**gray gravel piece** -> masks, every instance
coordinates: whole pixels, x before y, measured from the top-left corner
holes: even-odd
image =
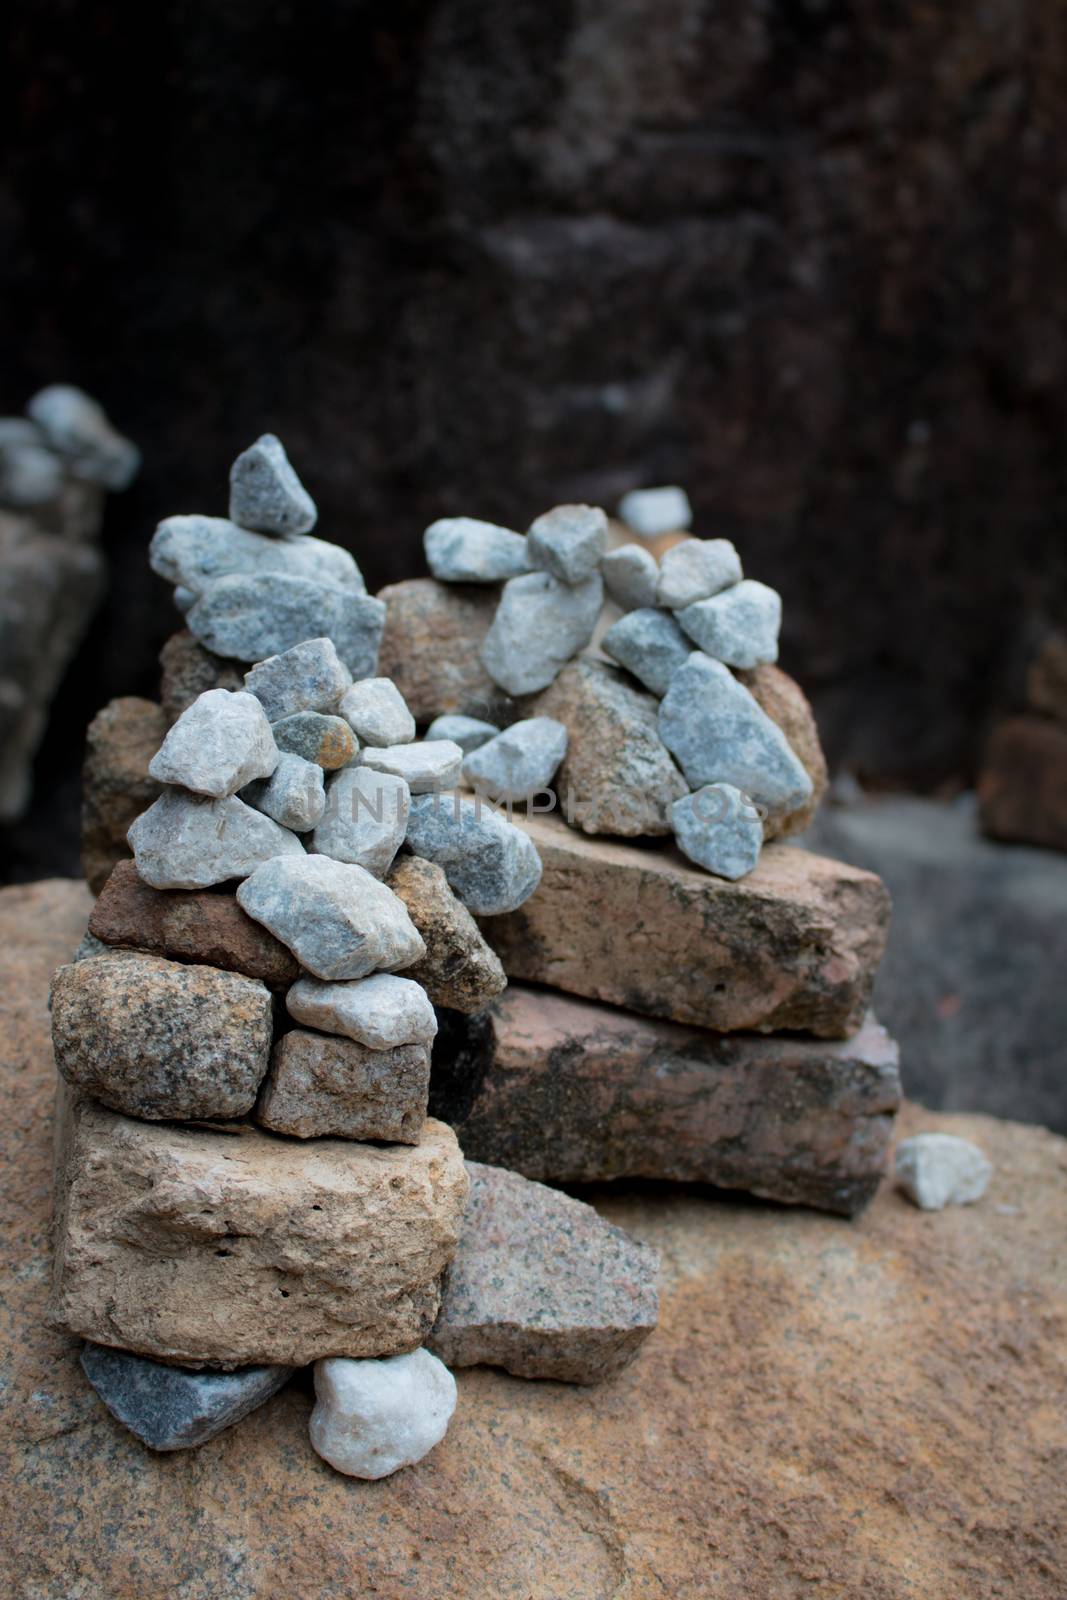
[[[362,764],[376,772],[390,773],[405,780],[413,795],[453,788],[460,781],[463,753],[459,746],[446,739],[408,743],[379,748],[364,748],[362,756]]]
[[[87,1343],[82,1351],[81,1365],[90,1383],[112,1415],[148,1447],[159,1452],[191,1448],[203,1444],[251,1413],[283,1387],[297,1369],[283,1366],[244,1367],[230,1372],[195,1371],[160,1363],[124,1351]]]
[[[295,1020],[323,1032],[341,1035],[374,1050],[389,1050],[410,1044],[431,1044],[438,1028],[435,1010],[422,986],[408,978],[389,973],[378,973],[356,982],[325,983],[304,977],[291,987],[287,995],[287,1010]]]
[[[782,609],[780,597],[775,590],[755,580],[745,580],[724,592],[686,607],[676,613],[680,625],[704,653],[732,667],[746,669],[777,661]]]
[[[269,778],[250,785],[243,790],[241,797],[247,804],[262,812],[283,827],[298,833],[304,833],[316,827],[323,815],[327,804],[323,770],[319,765],[293,753],[282,753],[274,772]]]
[[[334,544],[312,537],[275,538],[240,527],[230,519],[185,513],[164,518],[157,526],[150,545],[149,559],[152,570],[168,581],[200,594],[218,578],[240,574],[251,576],[273,573],[305,578],[365,593],[365,583],[352,555]],[[305,637],[315,637],[323,630],[314,628]]]
[[[325,712],[334,708],[352,682],[351,673],[339,657],[333,641],[327,637],[306,639],[283,653],[268,658],[253,666],[244,679],[246,689],[260,701],[272,723],[302,711]]]
[[[169,788],[131,825],[127,835],[141,880],[156,889],[197,889],[247,876],[263,863],[279,856],[305,856],[300,839],[233,795],[216,801]]]
[[[248,693],[218,688],[204,692],[179,716],[148,766],[149,775],[160,782],[178,785],[194,793],[219,798],[233,794],[255,780],[270,777],[278,765],[279,754],[267,716],[259,700]]]
[[[237,457],[231,467],[229,513],[231,520],[248,529],[276,535],[298,535],[308,533],[317,521],[317,508],[290,463],[282,443],[274,434],[266,433]]]
[[[436,718],[427,728],[425,736],[427,741],[448,740],[459,745],[465,756],[496,736],[502,730],[496,725],[473,717],[456,714],[445,714]]]
[[[395,683],[389,677],[365,678],[351,685],[341,700],[337,710],[347,721],[364,746],[383,747],[408,744],[416,738],[415,720]]]
[[[574,587],[561,582],[546,572],[535,572],[509,581],[504,587],[493,622],[481,648],[480,658],[492,681],[512,695],[525,695],[547,687],[571,658],[590,644],[603,604],[603,582],[598,572]]]
[[[531,839],[520,829],[496,813],[487,802],[459,795],[429,795],[413,797],[406,842],[413,852],[441,866],[454,893],[474,915],[491,916],[515,910],[536,890],[541,878],[541,860]]]
[[[661,698],[667,691],[672,675],[693,651],[693,645],[670,614],[658,609],[642,608],[631,611],[612,626],[600,642],[603,651],[627,670],[652,692]]]
[[[571,586],[583,583],[597,571],[606,548],[607,536],[607,519],[601,508],[582,505],[560,505],[543,514],[532,523],[527,536],[527,545],[530,564],[547,571],[563,583]]]
[[[651,552],[637,544],[629,544],[609,551],[603,557],[600,568],[608,597],[625,612],[656,605],[659,567]]]
[[[532,565],[524,536],[494,524],[467,517],[438,519],[424,531],[424,549],[431,573],[438,581],[483,583],[502,581],[529,571]]]
[[[342,589],[310,579],[266,572],[259,575],[232,574],[213,581],[187,615],[187,625],[197,638],[215,654],[247,662],[256,662],[287,651],[306,639],[325,635],[332,639],[340,657],[354,677],[371,676],[375,671],[385,618],[384,603],[352,588]]]
[[[327,789],[325,811],[311,839],[314,851],[340,861],[358,864],[379,879],[387,872],[406,835],[410,804],[409,786],[402,778],[361,765],[344,769],[332,776]]]
[[[703,540],[689,539],[672,546],[661,557],[656,603],[670,609],[677,610],[712,596],[742,581],[742,566],[734,545],[726,539]]]
[[[514,801],[532,797],[549,786],[567,752],[568,730],[562,723],[550,717],[538,716],[515,723],[464,759],[462,773],[467,783],[494,798]]]
[[[762,820],[740,791],[730,784],[721,783],[708,785],[675,802],[671,810],[671,818],[677,845],[688,858],[715,875],[734,882],[753,870],[758,861],[763,837]]]

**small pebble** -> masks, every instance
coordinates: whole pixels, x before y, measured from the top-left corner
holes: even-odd
[[[755,580],[743,580],[724,592],[690,605],[676,613],[680,625],[706,655],[737,669],[748,669],[777,660],[782,608],[780,597],[775,590]]]
[[[956,1136],[940,1133],[922,1133],[903,1140],[897,1147],[895,1155],[895,1175],[898,1186],[922,1210],[939,1210],[950,1204],[966,1205],[980,1200],[986,1192],[993,1172],[993,1165],[983,1151],[973,1144]]]
[[[720,783],[708,785],[675,802],[671,809],[671,821],[678,846],[688,858],[717,876],[736,882],[752,870],[758,862],[763,836],[762,821],[745,796],[731,784]]]
[[[377,772],[390,773],[405,780],[413,795],[452,788],[460,781],[463,751],[449,740],[436,740],[400,744],[379,748],[365,748],[362,755],[363,765]]]
[[[284,718],[273,724],[273,732],[278,750],[301,756],[306,760],[314,762],[326,771],[333,771],[347,766],[359,752],[358,742],[348,723],[341,716],[312,712],[301,712]]]
[[[535,844],[522,830],[496,813],[486,801],[455,795],[426,795],[413,798],[406,843],[414,853],[442,866],[453,892],[475,916],[499,915],[516,909],[537,889],[543,868]]]
[[[427,729],[425,737],[429,741],[448,739],[458,745],[466,756],[502,731],[496,725],[468,716],[457,714],[445,714],[436,718]]]
[[[247,786],[242,792],[242,799],[284,827],[296,833],[304,833],[316,827],[323,815],[327,802],[322,768],[298,755],[286,753],[280,755],[276,769],[270,777]]]
[[[229,516],[232,521],[248,529],[276,535],[296,535],[308,533],[317,521],[317,508],[292,467],[281,442],[274,434],[266,433],[236,458],[230,472]]]
[[[285,1366],[246,1367],[227,1372],[193,1370],[160,1363],[128,1352],[87,1342],[82,1351],[81,1364],[87,1378],[111,1414],[148,1447],[157,1451],[172,1451],[199,1446],[240,1421],[278,1392],[297,1369]]]
[[[264,863],[285,855],[306,859],[304,848],[296,835],[232,795],[218,800],[202,798],[177,789],[168,789],[133,823],[127,835],[141,880],[156,889],[199,889],[247,876]]]
[[[271,727],[260,701],[250,694],[219,689],[205,691],[180,715],[149,765],[149,775],[160,782],[178,785],[194,793],[219,798],[235,793],[254,780],[271,776],[280,761]]]
[[[672,675],[693,651],[693,646],[672,616],[661,610],[649,608],[634,609],[614,623],[601,640],[601,648],[655,694],[660,697],[666,694]]]
[[[638,544],[629,544],[607,552],[602,560],[600,569],[608,597],[625,612],[656,605],[659,570],[656,560],[648,550]]]
[[[316,1404],[310,1420],[310,1440],[317,1453],[339,1472],[362,1479],[380,1479],[424,1458],[445,1435],[456,1404],[456,1383],[448,1369],[427,1350],[421,1349],[379,1360],[325,1359],[315,1363]]]
[[[656,602],[667,609],[677,610],[712,596],[740,582],[743,576],[741,562],[734,545],[726,539],[703,540],[689,539],[672,546],[661,558]]]
[[[467,783],[486,792],[494,799],[513,801],[532,797],[548,787],[567,752],[568,730],[562,723],[550,717],[535,717],[515,723],[464,759],[462,774]]]
[[[424,548],[431,572],[438,581],[483,583],[505,580],[529,571],[532,566],[524,536],[494,524],[467,517],[438,519],[424,531]]]
[[[353,684],[343,696],[338,708],[363,745],[379,748],[414,742],[416,731],[415,720],[399,690],[390,678],[365,678]]]
[[[363,766],[354,766],[336,773],[327,787],[325,811],[312,836],[312,849],[336,860],[358,864],[379,879],[387,872],[406,835],[410,805],[410,790],[404,779]]]
[[[511,580],[504,586],[494,619],[483,643],[480,658],[492,681],[512,695],[524,695],[548,687],[563,666],[591,641],[603,604],[603,583],[598,572],[575,587],[564,584],[546,572],[535,572]]]
[[[436,1013],[420,983],[389,973],[378,973],[355,982],[322,982],[302,977],[287,993],[287,1008],[293,1019],[322,1032],[341,1035],[374,1050],[388,1050],[410,1044],[431,1044],[437,1032]]]
[[[276,573],[231,574],[210,582],[188,614],[186,624],[203,645],[215,654],[245,662],[257,662],[286,651],[312,637],[328,635],[354,678],[374,675],[385,619],[385,603],[351,587],[341,588],[311,579]]]
[[[351,674],[339,657],[333,641],[325,636],[305,640],[283,653],[267,658],[251,668],[244,678],[245,688],[261,702],[272,724],[300,711],[323,712],[332,710],[352,683]]]
[[[618,517],[643,538],[653,538],[666,533],[689,529],[692,521],[692,513],[687,494],[683,488],[674,485],[632,490],[622,497],[617,508]]]
[[[76,387],[58,384],[44,388],[32,398],[26,408],[28,416],[39,426],[49,445],[68,462],[73,475],[112,491],[123,491],[134,479],[140,466],[140,454],[136,446],[114,429],[102,407],[88,395]]]
[[[600,508],[583,505],[561,505],[538,517],[530,527],[527,539],[530,564],[549,572],[562,583],[572,586],[584,583],[597,571],[606,548],[607,534],[607,518]]]

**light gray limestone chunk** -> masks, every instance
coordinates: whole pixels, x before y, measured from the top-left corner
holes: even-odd
[[[516,722],[464,759],[462,773],[467,783],[497,799],[515,801],[533,796],[548,787],[567,752],[568,730],[562,723],[550,717],[540,716]]]
[[[155,889],[199,889],[247,876],[264,863],[281,856],[306,856],[299,838],[235,796],[214,800],[200,797],[175,789],[167,789],[132,825],[127,835],[140,878]]]
[[[742,581],[742,566],[736,549],[730,540],[723,539],[702,540],[688,539],[673,546],[663,554],[660,564],[656,603],[668,609],[677,610],[710,597]]]
[[[200,1445],[242,1420],[281,1389],[297,1369],[286,1366],[254,1366],[227,1372],[192,1370],[164,1364],[120,1350],[86,1342],[80,1361],[89,1382],[112,1415],[148,1447],[159,1452],[186,1449]]]
[[[236,458],[231,468],[229,514],[231,520],[246,528],[274,535],[298,535],[308,533],[317,521],[317,508],[290,463],[281,441],[274,434],[266,433]]]
[[[416,981],[389,973],[378,973],[355,982],[320,982],[310,978],[300,978],[288,991],[287,1008],[293,1019],[321,1032],[341,1035],[371,1049],[389,1050],[410,1044],[431,1044],[437,1032],[436,1013],[424,989]]]
[[[520,829],[496,813],[485,800],[457,795],[417,795],[412,802],[406,843],[415,854],[441,865],[453,891],[474,915],[491,916],[515,910],[536,890],[541,878],[541,861],[533,841]]]
[[[358,742],[347,722],[337,715],[314,712],[300,712],[284,718],[273,724],[273,732],[279,751],[295,754],[315,763],[326,771],[333,771],[345,767],[358,753]]]
[[[675,802],[671,809],[671,821],[678,846],[688,858],[715,875],[731,881],[739,880],[757,865],[762,844],[763,830],[760,816],[736,787],[725,783],[708,785]]]
[[[447,739],[400,744],[379,748],[365,747],[362,754],[363,765],[377,772],[390,773],[405,780],[413,795],[452,788],[460,781],[463,753],[460,747]]]
[[[351,674],[339,657],[333,641],[327,637],[305,639],[287,651],[258,662],[244,677],[245,688],[259,700],[272,723],[302,711],[328,711],[334,707],[352,683]]]
[[[467,517],[438,519],[424,531],[424,549],[431,573],[438,581],[479,583],[502,581],[529,571],[532,564],[527,551],[527,542],[524,536],[494,524]]]
[[[513,696],[533,693],[548,686],[570,658],[590,644],[603,603],[603,581],[597,573],[575,586],[567,585],[546,572],[535,572],[510,580],[503,589],[497,611],[482,646],[480,660],[495,683]]]
[[[255,780],[270,777],[278,765],[279,755],[267,716],[259,700],[249,693],[218,688],[204,692],[177,718],[149,765],[149,775],[157,781],[181,786],[192,792],[218,799],[233,794]]]
[[[201,594],[218,578],[240,574],[251,576],[273,573],[304,578],[365,592],[364,580],[350,552],[319,538],[303,536],[280,539],[245,529],[229,519],[198,514],[184,514],[167,517],[158,524],[150,544],[149,559],[153,571],[170,582]],[[313,629],[304,637],[313,637],[322,631]]]
[[[666,694],[672,675],[692,652],[694,647],[671,615],[661,609],[641,608],[631,611],[612,626],[600,642],[604,652],[626,669],[647,688],[660,697]]]
[[[379,747],[410,744],[416,737],[415,720],[395,683],[389,678],[365,678],[351,685],[337,708],[364,746]]]
[[[956,1136],[940,1133],[920,1133],[904,1140],[897,1146],[895,1156],[895,1175],[898,1186],[919,1207],[926,1210],[939,1210],[950,1204],[971,1204],[982,1198],[988,1187],[993,1171],[992,1163],[977,1146]]]
[[[465,755],[479,748],[501,731],[497,725],[472,717],[458,714],[445,714],[436,718],[427,729],[425,737],[428,741],[449,740],[458,745]]]
[[[692,513],[687,494],[683,488],[673,485],[629,491],[620,501],[617,510],[619,518],[642,537],[653,538],[665,533],[689,529],[692,521]]]
[[[601,508],[582,505],[560,505],[541,515],[531,525],[527,537],[527,546],[531,565],[546,570],[562,583],[572,586],[584,583],[597,571],[606,548],[607,536],[607,518]]]
[[[314,851],[339,861],[357,864],[379,878],[384,877],[406,835],[410,805],[410,791],[405,779],[361,765],[344,768],[332,777],[327,788],[325,809],[311,839]]]
[[[361,979],[377,969],[392,970],[410,965],[424,956],[425,946],[401,900],[364,868],[320,855],[301,855],[300,859],[286,857],[268,861],[239,886],[236,897],[243,910],[277,937],[312,975],[327,981]]]
[[[326,809],[327,799],[322,767],[295,754],[283,752],[272,775],[245,788],[242,792],[242,799],[284,827],[296,833],[304,833],[317,827]]]
[[[375,671],[385,618],[385,603],[352,588],[341,589],[307,578],[267,573],[249,576],[234,574],[213,581],[187,615],[187,626],[207,649],[218,655],[252,663],[286,651],[309,638],[328,635],[353,677],[371,676]]]
[[[782,732],[757,703],[751,694],[724,665],[695,650],[675,673],[659,710],[659,729],[662,742],[676,758],[692,790],[714,783],[730,783],[771,814],[795,812],[811,797],[812,781]]]
[[[629,544],[609,551],[603,557],[600,569],[608,597],[625,612],[656,605],[659,567],[651,552],[638,544]]]
[[[456,1404],[456,1383],[448,1369],[426,1349],[418,1349],[409,1353],[377,1360],[334,1358],[317,1361],[314,1374],[316,1402],[309,1424],[310,1441],[317,1453],[340,1473],[363,1479],[381,1479],[424,1458],[445,1435]]]
[[[777,660],[782,609],[780,597],[775,590],[755,580],[744,580],[729,589],[708,599],[699,601],[676,612],[680,625],[704,653],[736,669],[748,669]]]
[[[0,503],[17,508],[28,508],[44,504],[57,498],[63,487],[65,476],[63,462],[46,444],[42,433],[32,422],[20,418],[0,419]]]
[[[102,407],[85,392],[73,386],[59,384],[46,387],[33,396],[26,408],[28,416],[40,427],[52,449],[65,459],[73,475],[112,491],[121,491],[130,485],[140,466],[140,454],[136,446],[113,427]]]

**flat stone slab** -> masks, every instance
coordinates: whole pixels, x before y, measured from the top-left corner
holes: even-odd
[[[172,1451],[197,1447],[242,1420],[281,1389],[296,1369],[283,1366],[248,1367],[232,1372],[204,1372],[166,1365],[90,1342],[82,1350],[81,1365],[92,1386],[113,1416],[150,1448],[157,1451]]]
[[[897,1046],[871,1016],[849,1040],[818,1041],[790,1035],[716,1034],[637,1016],[622,1010],[513,983],[481,1016],[446,1018],[434,1049],[431,1110],[455,1128],[466,1156],[560,1185],[629,1178],[705,1183],[851,1215],[868,1203],[882,1181],[900,1089]]]
[[[591,1206],[505,1169],[467,1161],[471,1187],[457,1254],[448,1271],[439,1314],[428,1344],[449,1366],[495,1365],[523,1377],[590,1383],[617,1376],[633,1359],[658,1320],[658,1253],[602,1219]]]
[[[133,1600],[185,1586],[183,1600],[218,1600],[240,1586],[242,1600],[275,1600],[279,1593],[506,1597],[703,1596],[716,1584],[726,1600],[815,1593],[960,1600],[1058,1600],[1067,1497],[1056,1396],[1067,1295],[1062,1229],[1067,1141],[1036,1126],[904,1108],[900,1133],[954,1132],[984,1147],[997,1169],[988,1195],[976,1205],[923,1214],[887,1183],[858,1220],[716,1197],[705,1190],[601,1188],[590,1193],[600,1213],[661,1251],[660,1322],[635,1362],[609,1385],[531,1384],[486,1367],[458,1371],[459,1403],[446,1437],[423,1463],[367,1488],[318,1463],[307,1441],[311,1396],[297,1380],[203,1450],[153,1455],[112,1418],[84,1380],[78,1342],[46,1325],[52,1091],[47,994],[50,973],[75,947],[92,903],[83,882],[53,881],[0,890],[0,1007],[4,1020],[0,1192],[18,1199],[2,1210],[0,1269],[5,1285],[0,1337],[5,1423],[0,1439],[0,1504],[13,1537],[0,1541],[0,1588],[14,1596],[84,1595]]]
[[[825,1037],[846,1037],[861,1025],[886,939],[890,908],[884,884],[874,875],[779,843],[765,848],[755,869],[737,884],[716,878],[691,865],[672,847],[654,851],[580,835],[555,816],[516,817],[515,823],[536,846],[543,867],[540,886],[516,911],[489,921],[484,929],[509,975],[640,1012],[724,1032],[797,1030]]]
[[[438,1311],[440,1275],[454,1253],[468,1182],[454,1135],[445,1125],[427,1120],[417,1145],[372,1146],[327,1139],[304,1145],[249,1128],[229,1133],[134,1121],[84,1101],[62,1100],[57,1150],[55,1274],[48,1315],[56,1328],[186,1366],[305,1365],[326,1355],[392,1355],[421,1344]]]
[[[302,1139],[323,1137],[417,1143],[425,1120],[430,1072],[430,1051],[426,1044],[410,1044],[391,1049],[374,1049],[345,1038],[295,1028],[277,1040],[255,1112],[255,1121],[272,1130]]]

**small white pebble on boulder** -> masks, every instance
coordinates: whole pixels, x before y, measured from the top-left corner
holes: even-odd
[[[343,696],[338,707],[339,714],[344,717],[363,745],[378,748],[411,743],[415,738],[416,730],[415,720],[399,690],[390,678],[366,678],[352,685]]]
[[[671,809],[671,821],[678,846],[688,858],[717,876],[733,881],[740,879],[755,867],[759,858],[763,833],[761,819],[746,797],[734,786],[724,783],[708,785],[675,802]]]
[[[334,708],[352,682],[351,673],[339,657],[333,641],[325,636],[303,641],[283,653],[267,658],[256,665],[244,676],[245,688],[260,701],[272,723],[301,712],[326,712]]]
[[[218,799],[233,794],[256,779],[271,777],[280,759],[268,718],[258,699],[247,693],[219,688],[203,692],[178,718],[149,765],[149,775],[160,782],[178,785],[194,793]]]
[[[427,729],[425,737],[429,741],[448,739],[458,745],[465,755],[479,748],[501,731],[497,725],[472,717],[458,714],[445,714],[436,718]]]
[[[648,550],[637,544],[629,544],[607,552],[603,558],[600,569],[608,597],[625,612],[656,605],[659,570],[656,560]]]
[[[726,539],[703,540],[689,539],[675,545],[665,552],[661,560],[656,603],[669,609],[677,610],[710,597],[740,582],[743,576],[740,559],[734,545]]]
[[[363,764],[375,772],[390,773],[405,780],[413,795],[452,788],[460,781],[463,753],[460,747],[447,739],[399,744],[380,748],[365,748],[362,757]]]
[[[437,1032],[437,1016],[425,990],[416,981],[388,973],[379,973],[355,982],[321,982],[303,977],[287,991],[287,1008],[293,1019],[321,1032],[341,1035],[374,1050],[389,1050],[409,1044],[431,1044]]]
[[[672,675],[686,660],[694,648],[673,617],[664,611],[651,608],[634,609],[614,623],[601,640],[602,650],[627,670],[652,692],[661,698],[666,694]]]
[[[475,916],[492,916],[515,910],[538,888],[542,869],[537,849],[526,833],[496,813],[486,801],[458,795],[426,795],[413,798],[406,842],[413,853],[442,866],[452,890]]]
[[[295,857],[306,861],[305,850],[296,835],[233,795],[217,800],[198,797],[176,789],[167,789],[132,825],[127,835],[140,879],[154,889],[200,889],[247,876],[263,864],[277,857]]]
[[[236,458],[230,472],[229,515],[232,521],[251,530],[278,535],[297,535],[309,532],[317,521],[317,508],[290,463],[282,443],[274,434],[266,433]]]
[[[993,1171],[991,1160],[977,1146],[956,1136],[940,1133],[920,1133],[904,1140],[897,1146],[895,1156],[895,1175],[898,1186],[922,1210],[939,1210],[950,1204],[970,1204],[982,1198],[988,1187]]]
[[[485,792],[495,799],[515,801],[532,797],[548,787],[567,752],[568,730],[562,723],[550,717],[522,719],[464,758],[462,774],[467,783]]]
[[[424,1458],[444,1437],[456,1405],[456,1383],[446,1366],[426,1349],[378,1360],[333,1358],[317,1361],[314,1374],[316,1401],[309,1427],[311,1443],[318,1454],[339,1472],[362,1479],[381,1479]]]
[[[379,879],[387,872],[406,835],[410,805],[410,790],[404,779],[363,766],[345,768],[333,776],[327,788],[325,811],[311,839],[314,851],[340,861],[358,864]]]
[[[603,603],[603,582],[598,572],[575,587],[562,582],[546,572],[534,572],[511,580],[504,586],[494,619],[482,645],[480,659],[492,681],[511,695],[525,695],[547,687],[571,658],[591,642]]]
[[[424,549],[431,572],[436,579],[447,582],[485,583],[505,580],[529,571],[531,564],[525,536],[491,523],[468,517],[438,519],[424,531]]]
[[[623,496],[616,508],[619,518],[643,538],[653,538],[662,534],[688,529],[691,525],[693,513],[685,489],[675,485],[632,490]]]
[[[583,583],[597,571],[606,548],[607,534],[607,519],[601,508],[582,505],[560,505],[541,515],[531,525],[527,537],[530,564],[549,572],[562,583],[572,586]]]
[[[283,753],[274,772],[270,777],[247,786],[242,792],[242,799],[283,827],[298,833],[304,833],[316,827],[323,815],[326,805],[326,794],[322,767],[295,754]]]
[[[751,669],[777,660],[782,609],[780,596],[775,590],[756,580],[744,580],[721,593],[687,606],[676,613],[680,625],[705,654],[737,669]]]

